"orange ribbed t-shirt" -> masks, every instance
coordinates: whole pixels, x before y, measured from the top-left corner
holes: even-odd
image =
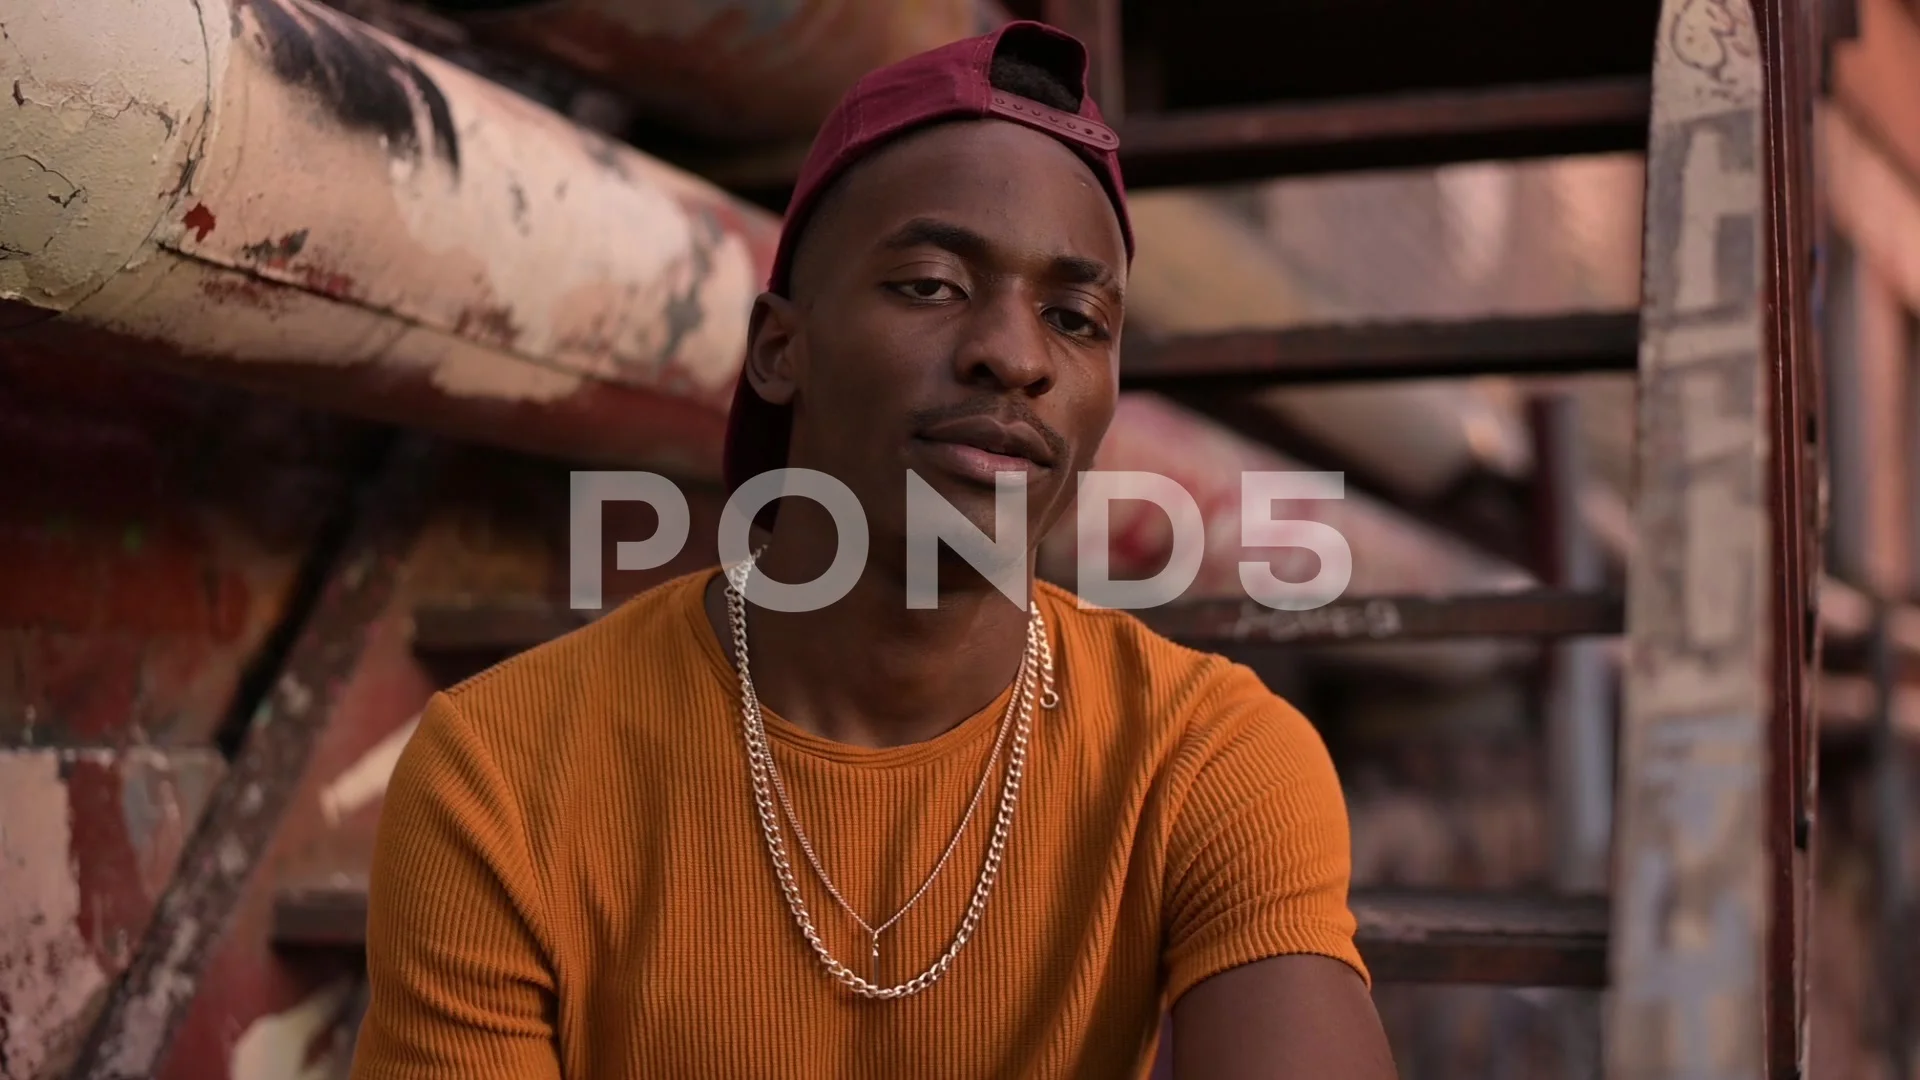
[[[1162,1011],[1193,984],[1235,965],[1287,952],[1328,954],[1367,974],[1353,943],[1346,811],[1334,769],[1316,730],[1243,666],[1174,645],[1125,612],[1080,609],[1071,593],[1041,582],[1034,591],[1051,636],[1061,708],[1035,711],[1025,771],[1002,867],[978,928],[945,977],[917,997],[864,1000],[833,982],[796,926],[771,866],[751,791],[735,675],[701,608],[711,569],[654,587],[587,627],[521,655],[434,697],[390,780],[372,874],[368,943],[371,1001],[355,1056],[355,1080],[830,1078],[1131,1077],[1149,1069]],[[991,751],[1010,688],[992,705],[929,742],[878,750],[818,738],[768,712],[764,723],[796,811],[833,883],[870,924],[889,916],[917,890],[953,835]],[[882,939],[883,985],[914,977],[946,949],[975,888],[1001,790],[997,771],[972,825],[934,886]],[[865,974],[871,940],[828,896],[789,833],[786,845],[814,922],[834,954]]]

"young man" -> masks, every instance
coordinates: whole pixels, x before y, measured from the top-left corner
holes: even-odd
[[[1034,547],[1066,510],[1113,413],[1131,238],[1112,136],[1084,91],[1085,53],[1074,39],[1029,22],[876,71],[855,87],[823,128],[797,188],[769,292],[757,302],[727,446],[732,485],[781,467],[825,472],[857,497],[870,537],[847,594],[824,608],[798,612],[752,602],[765,582],[808,583],[833,565],[841,531],[820,502],[783,498],[754,560],[678,579],[633,599],[594,624],[436,696],[391,780],[373,875],[368,945],[372,997],[354,1067],[357,1080],[1110,1077],[1144,1076],[1168,1007],[1179,1080],[1383,1080],[1394,1075],[1347,911],[1348,829],[1334,768],[1312,726],[1241,666],[1172,645],[1123,612],[1090,608],[1032,576]],[[908,602],[909,471],[987,537],[997,534],[997,473],[1021,474],[1028,530],[1022,607],[951,550],[940,564],[936,609]]]

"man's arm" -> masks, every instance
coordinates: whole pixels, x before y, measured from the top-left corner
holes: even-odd
[[[1351,869],[1349,828],[1343,791],[1323,741],[1303,715],[1266,689],[1250,670],[1236,665],[1197,700],[1171,776],[1177,804],[1168,838],[1165,893],[1167,990],[1172,1001],[1175,1080],[1394,1080],[1389,1046],[1371,998],[1368,972],[1354,942],[1356,923],[1347,903]]]
[[[367,961],[371,997],[356,1048],[351,1080],[560,1080],[551,961],[536,927],[544,916],[541,892],[526,846],[524,826],[505,780],[485,746],[443,693],[435,695],[396,767],[384,802],[370,884]]]
[[[1173,1076],[1178,1080],[1284,1080],[1325,1077],[1346,1080],[1393,1080],[1397,1076],[1383,1029],[1364,980],[1346,963],[1318,955],[1287,955],[1251,962],[1202,981],[1178,1001],[1173,1010]]]

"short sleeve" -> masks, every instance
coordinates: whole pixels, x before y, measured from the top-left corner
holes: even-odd
[[[396,767],[383,805],[370,881],[366,953],[371,998],[355,1052],[352,1080],[558,1080],[561,1074],[555,1034],[555,982],[551,962],[537,932],[542,904],[516,805],[492,757],[446,694],[434,695]]]
[[[1168,837],[1164,896],[1167,932],[1164,957],[1170,1002],[1213,975],[1250,962],[1285,954],[1320,954],[1347,962],[1371,987],[1371,977],[1355,945],[1356,924],[1348,904],[1352,854],[1346,804],[1332,760],[1320,735],[1300,712],[1268,690],[1247,667],[1228,664],[1225,675],[1194,702],[1185,740],[1174,759],[1175,808]]]

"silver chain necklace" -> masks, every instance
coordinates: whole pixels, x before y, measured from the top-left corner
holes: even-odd
[[[1017,687],[1001,720],[999,734],[968,809],[947,848],[921,887],[889,920],[874,928],[851,907],[828,877],[799,821],[771,753],[749,666],[744,601],[746,583],[761,553],[757,550],[742,563],[728,569],[727,602],[742,693],[743,724],[754,794],[771,861],[798,927],[832,977],[863,997],[887,1000],[918,994],[943,976],[973,933],[999,871],[1022,776],[1031,723],[1036,673],[1045,685],[1039,701],[1043,710],[1057,707],[1059,699],[1054,687],[1050,643],[1037,605],[1030,602],[1027,648],[1015,677]],[[799,892],[774,808],[775,797],[815,873],[833,898],[869,935],[875,979],[878,975],[880,937],[923,897],[944,868],[972,820],[1011,729],[1014,738],[992,838],[968,910],[948,949],[917,977],[887,988],[858,975],[828,951]]]

